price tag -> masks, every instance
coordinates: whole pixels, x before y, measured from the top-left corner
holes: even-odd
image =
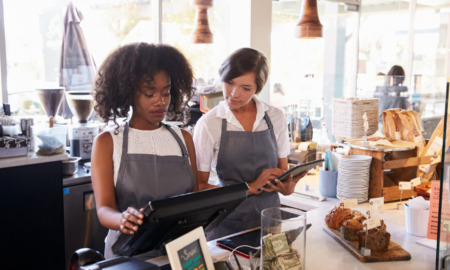
[[[432,164],[440,163],[441,161],[441,156],[439,155],[437,156],[432,158],[431,163]]]
[[[420,165],[419,168],[422,172],[426,173],[428,170],[430,166],[431,165]]]
[[[367,230],[369,230],[373,228],[375,228],[379,226],[381,226],[381,222],[379,217],[373,217],[375,218],[371,218],[363,221],[363,225],[366,224],[367,224]]]
[[[372,198],[369,200],[369,204],[372,203],[374,204],[372,205],[378,205],[376,206],[380,207],[384,205],[384,197],[380,197],[376,198]]]
[[[407,182],[403,181],[404,182],[399,182],[399,189],[404,190],[411,190],[411,182]]]
[[[443,138],[436,136],[433,141],[431,146],[429,148],[426,154],[428,156],[439,153],[441,153],[443,144]]]
[[[421,177],[417,177],[415,178],[410,181],[412,187],[417,186],[421,184]]]
[[[342,200],[341,203],[342,204],[344,205],[344,208],[356,208],[358,206],[357,199],[348,199],[346,200]]]
[[[423,141],[421,136],[415,136],[414,138],[414,142],[417,144],[422,144],[423,142]]]
[[[450,221],[448,220],[444,221],[443,222],[443,226],[445,231],[450,231]]]
[[[369,218],[377,215],[378,214],[378,210],[379,206],[377,204],[373,204],[371,201],[369,204],[369,208],[368,212],[370,213]]]

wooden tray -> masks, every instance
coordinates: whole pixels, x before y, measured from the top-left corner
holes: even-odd
[[[372,251],[370,256],[365,256],[361,255],[359,250],[357,241],[349,241],[343,238],[343,234],[340,231],[328,228],[328,227],[324,225],[323,230],[327,233],[346,249],[355,257],[362,262],[375,262],[396,261],[411,260],[411,255],[399,245],[391,240],[388,247],[388,251],[383,252],[379,251]]]

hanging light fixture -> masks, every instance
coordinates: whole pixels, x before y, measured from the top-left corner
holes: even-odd
[[[319,20],[317,8],[317,0],[303,0],[303,4],[299,22],[297,23],[296,28],[295,36],[298,38],[306,38],[304,39],[313,38],[318,38],[322,37],[322,25]]]
[[[192,34],[191,32],[191,37],[192,43],[197,44],[205,44],[212,43],[213,37],[212,33],[209,28],[207,9],[212,6],[212,0],[192,0],[192,5],[197,7],[196,8],[195,24]]]

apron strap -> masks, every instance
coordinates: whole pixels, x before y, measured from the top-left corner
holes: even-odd
[[[188,152],[185,146],[181,140],[181,139],[169,125],[165,123],[161,122],[161,124],[167,128],[168,130],[174,137],[178,143],[181,149],[183,157],[188,157]]]
[[[277,153],[277,157],[278,155],[278,146],[276,138],[274,132],[273,126],[271,121],[268,115],[267,116],[267,112],[265,112],[264,115],[264,119],[266,120],[268,127],[268,128],[270,131],[273,141],[274,141]]]
[[[129,126],[129,122],[126,122],[125,126],[124,127],[123,138],[122,147],[121,160],[118,173],[118,179],[120,179],[122,178],[125,171],[125,166],[127,157],[128,149],[128,140]]]
[[[225,149],[225,145],[224,134],[226,133],[227,127],[227,121],[224,117],[222,120],[221,132],[221,136],[219,150],[217,160],[222,156],[223,150],[221,149]]]

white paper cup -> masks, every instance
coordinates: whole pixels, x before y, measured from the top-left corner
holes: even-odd
[[[405,204],[405,219],[406,231],[410,234],[416,236],[422,237],[426,237],[427,233],[429,214],[429,210],[423,210],[410,208],[408,204]]]

